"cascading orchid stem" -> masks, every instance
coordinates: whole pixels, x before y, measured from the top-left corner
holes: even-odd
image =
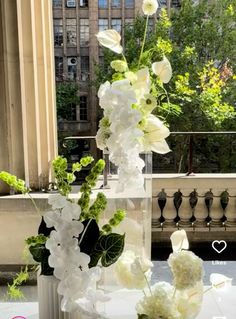
[[[147,16],[146,21],[144,36],[142,45],[138,64],[138,69],[139,69],[143,53],[145,44],[146,42],[147,33],[149,18],[149,16]]]

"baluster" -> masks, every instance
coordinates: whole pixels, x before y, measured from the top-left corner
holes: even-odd
[[[157,203],[160,210],[160,213],[159,222],[162,226],[163,225],[165,221],[165,219],[163,215],[163,212],[166,205],[167,199],[167,195],[164,189],[162,189],[162,190],[157,196],[158,198]]]
[[[197,205],[198,201],[198,194],[195,188],[189,195],[189,203],[192,210],[192,215],[190,219],[190,221],[193,227],[195,227],[196,218],[195,215],[195,209]]]
[[[189,203],[189,197],[187,196],[183,196],[183,200],[181,205],[179,209],[179,215],[180,219],[179,223],[178,223],[180,227],[186,228],[187,227],[191,227],[191,225],[192,225],[190,221],[191,217],[191,209]]]
[[[226,209],[225,210],[225,215],[226,219],[225,223],[226,227],[236,227],[236,200],[235,196],[230,196],[228,204]]]
[[[221,206],[220,199],[220,193],[216,193],[215,191],[215,197],[213,201],[212,199],[212,203],[210,209],[210,220],[211,218],[210,225],[212,227],[221,227],[223,226],[222,219],[224,215],[224,212]]]
[[[173,200],[174,206],[176,210],[176,216],[174,220],[177,226],[180,224],[178,224],[180,220],[179,214],[179,210],[182,203],[182,193],[179,188],[178,191],[174,193],[174,198]]]
[[[206,222],[208,226],[210,226],[211,220],[211,216],[210,216],[212,204],[213,204],[213,198],[214,196],[212,192],[212,189],[209,190],[209,191],[205,193],[205,204],[207,209],[207,213],[208,213],[206,218]]]
[[[223,214],[222,221],[224,227],[225,224],[227,219],[225,215],[226,211],[229,201],[229,196],[228,189],[227,189],[221,193],[221,197],[220,200],[221,206],[223,210]]]
[[[162,214],[165,221],[164,222],[164,228],[175,228],[176,226],[175,220],[176,216],[176,210],[173,201],[173,196],[171,196],[174,192],[174,190],[169,188],[167,196],[167,200],[166,205],[163,211],[163,214]]]
[[[195,219],[196,219],[194,223],[194,227],[199,228],[206,227],[207,225],[206,219],[208,215],[208,211],[206,206],[205,203],[205,196],[200,196],[199,194],[197,203],[195,207],[194,214]]]

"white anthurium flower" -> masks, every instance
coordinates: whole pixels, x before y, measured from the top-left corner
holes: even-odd
[[[218,290],[225,290],[229,289],[232,285],[232,278],[230,278],[224,275],[217,273],[212,273],[210,276],[210,281],[212,285],[212,287]]]
[[[158,8],[158,4],[157,0],[143,0],[142,9],[144,14],[150,16],[156,13],[156,12]]]
[[[172,76],[172,68],[170,63],[168,59],[164,56],[163,60],[158,62],[153,63],[152,65],[152,69],[155,75],[156,74],[160,78],[161,82],[166,83],[168,83],[170,80]]]
[[[165,140],[165,138],[169,136],[170,133],[168,128],[166,127],[162,121],[152,114],[149,114],[146,119],[144,130],[144,135],[142,140],[143,142],[144,150],[149,151],[153,151],[160,154],[165,154],[169,152],[170,152],[169,146]]]
[[[121,256],[117,262],[115,266],[116,277],[119,283],[124,287],[130,289],[143,289],[147,286],[146,278],[150,281],[151,273],[150,268],[152,267],[152,263],[150,263],[144,258],[137,256],[132,250],[126,250]]]
[[[120,54],[123,52],[123,48],[120,43],[121,41],[121,36],[117,31],[112,29],[108,29],[108,30],[101,31],[96,35],[98,40],[101,45],[107,48],[116,53]]]
[[[173,232],[170,238],[172,245],[173,252],[178,252],[182,250],[183,249],[188,250],[189,248],[189,243],[186,232],[185,230],[178,230],[174,232]]]
[[[151,94],[147,94],[141,99],[140,103],[141,109],[140,109],[143,114],[148,114],[152,112],[157,106],[157,99],[153,96]]]
[[[62,208],[66,206],[68,201],[67,201],[66,197],[65,197],[60,194],[52,194],[54,195],[49,195],[48,200],[48,204],[51,205],[53,210]]]

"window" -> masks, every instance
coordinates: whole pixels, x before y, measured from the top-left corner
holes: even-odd
[[[112,19],[111,21],[111,25],[112,29],[116,30],[117,32],[121,33],[122,29],[121,26],[122,24],[121,19]]]
[[[114,8],[120,8],[121,6],[121,0],[112,0],[111,2],[111,6]]]
[[[134,19],[132,18],[126,18],[125,20],[125,24],[131,27],[132,26],[133,26]]]
[[[107,8],[108,6],[108,0],[99,0],[98,3],[98,7],[101,8]]]
[[[180,1],[178,0],[172,0],[172,3],[171,3],[173,7],[180,7],[181,5],[180,6]]]
[[[53,0],[53,6],[54,8],[61,7],[62,7],[62,0]]]
[[[100,66],[104,66],[105,62],[104,60],[104,56],[99,56],[99,64]]]
[[[66,0],[66,4],[67,8],[75,8],[76,6],[76,0]]]
[[[68,76],[68,80],[75,81],[77,76],[77,57],[68,57],[67,60]]]
[[[134,0],[125,0],[125,7],[128,8],[134,8]]]
[[[54,46],[63,46],[63,23],[62,19],[54,19]]]
[[[89,7],[88,6],[88,0],[80,0],[80,7],[85,8]]]
[[[56,77],[56,81],[60,81],[63,80],[63,57],[60,57],[56,56],[55,59],[55,69]]]
[[[99,19],[99,31],[103,31],[108,29],[108,19]]]
[[[81,96],[80,98],[79,113],[79,117],[81,121],[87,121],[88,119],[88,113],[87,100],[87,96]]]
[[[89,20],[87,19],[80,19],[80,45],[83,46],[88,46],[89,44]]]
[[[67,42],[67,46],[76,46],[76,19],[66,19],[66,28]]]
[[[81,81],[87,81],[89,78],[89,56],[81,56]]]

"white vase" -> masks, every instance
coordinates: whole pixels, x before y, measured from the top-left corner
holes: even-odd
[[[62,297],[57,293],[57,288],[60,281],[53,276],[38,275],[37,281],[38,285],[38,291],[39,313],[39,319],[90,319],[90,317],[86,315],[77,312],[73,313],[63,312],[61,309],[61,301]]]

